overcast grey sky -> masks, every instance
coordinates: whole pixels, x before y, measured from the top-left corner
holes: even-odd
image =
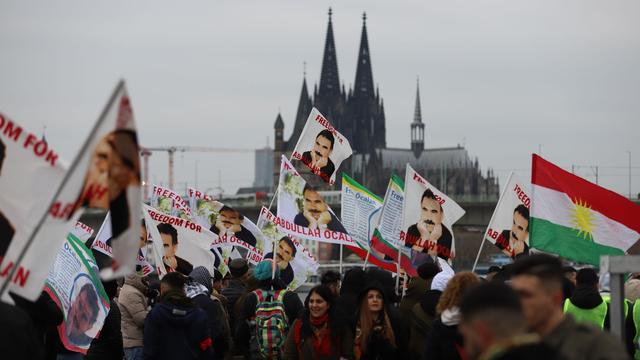
[[[257,148],[273,142],[273,123],[280,108],[285,121],[285,137],[290,133],[301,86],[303,61],[307,61],[307,79],[311,88],[319,79],[328,8],[332,6],[340,79],[347,87],[354,81],[362,11],[366,12],[374,78],[385,104],[388,147],[409,147],[409,127],[413,114],[416,75],[420,77],[422,109],[428,147],[454,146],[463,142],[472,156],[478,156],[482,169],[493,167],[504,181],[509,169],[518,169],[521,176],[529,177],[530,155],[541,147],[543,156],[565,168],[573,164],[599,166],[600,184],[627,195],[627,152],[632,153],[632,193],[640,191],[640,1],[593,0],[364,1],[332,2],[318,1],[57,1],[5,0],[0,3],[0,111],[39,133],[45,125],[48,142],[69,160],[99,114],[119,77],[126,78],[143,146],[200,145],[237,148]],[[253,182],[253,155],[185,154],[176,156],[177,182],[194,182],[197,162],[198,186],[212,190],[219,182],[228,193]],[[152,155],[150,179],[157,182],[167,182],[166,154]],[[578,173],[594,181],[591,168],[578,168]]]

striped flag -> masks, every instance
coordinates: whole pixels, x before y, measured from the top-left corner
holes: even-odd
[[[530,242],[532,247],[559,255],[575,261],[597,265],[601,255],[622,255],[626,252],[635,252],[640,238],[640,207],[623,196],[598,186],[568,172],[534,154],[532,164],[532,207],[530,229]]]

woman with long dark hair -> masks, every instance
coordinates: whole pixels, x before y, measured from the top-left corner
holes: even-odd
[[[353,359],[353,338],[350,330],[337,314],[334,304],[334,295],[330,288],[324,285],[320,285],[311,289],[305,301],[305,309],[301,318],[296,319],[289,332],[285,346],[285,359],[303,359],[307,360],[324,359]]]
[[[356,317],[357,321],[355,329],[354,348],[354,358],[357,360],[372,359],[402,359],[406,354],[408,335],[402,320],[398,314],[393,313],[385,297],[382,287],[374,283],[363,290],[360,296],[358,313]]]

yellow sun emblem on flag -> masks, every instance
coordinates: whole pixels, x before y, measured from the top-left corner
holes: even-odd
[[[593,237],[592,233],[595,226],[595,217],[590,207],[586,202],[576,198],[573,202],[574,208],[572,209],[571,220],[574,228],[578,230],[578,236],[582,236],[585,240],[589,240],[593,241]]]

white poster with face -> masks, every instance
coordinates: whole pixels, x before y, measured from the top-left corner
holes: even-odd
[[[434,258],[437,256],[445,260],[452,261],[455,256],[455,243],[452,228],[453,224],[463,216],[465,211],[456,203],[418,174],[408,163],[405,178],[405,194],[403,216],[403,223],[401,237],[405,246],[412,249],[412,261],[416,267],[427,260],[426,256]]]
[[[158,252],[158,245],[162,243],[162,260],[168,272],[176,271],[188,276],[193,267],[202,266],[208,269],[213,277],[216,266],[221,273],[226,273],[223,263],[216,263],[216,255],[212,248],[226,243],[221,238],[204,227],[189,220],[163,214],[149,206],[145,206],[145,220],[149,234],[153,240],[154,250]]]
[[[529,251],[529,212],[531,203],[530,190],[530,184],[521,181],[511,172],[504,190],[498,202],[490,223],[488,227],[485,239],[495,245],[505,254],[513,259],[519,256],[528,255]]]
[[[341,222],[328,205],[321,192],[306,183],[290,162],[283,156],[281,160],[280,178],[277,205],[277,218],[273,221],[292,237],[299,239],[306,239],[352,246],[358,246],[354,239],[349,235]]]
[[[313,108],[302,131],[299,139],[292,154],[292,158],[299,160],[309,168],[315,174],[319,176],[326,182],[334,184],[337,171],[344,160],[351,156],[353,152],[348,140],[334,128],[330,122],[315,108]]]
[[[293,291],[305,283],[308,277],[316,274],[319,267],[318,262],[308,249],[304,247],[298,239],[288,236],[281,227],[275,224],[276,216],[271,213],[267,208],[262,207],[258,222],[258,226],[264,234],[266,247],[265,252],[264,259],[273,259],[274,245],[275,244],[276,263],[280,270],[280,279],[289,290]]]
[[[179,194],[172,190],[158,185],[153,185],[153,192],[150,201],[150,205],[163,213],[182,218],[191,218],[191,210],[187,201],[182,198]]]
[[[57,254],[56,260],[49,272],[45,285],[45,290],[61,310],[64,316],[64,320],[58,327],[58,333],[63,344],[66,348],[72,351],[86,354],[92,340],[99,334],[110,307],[110,301],[103,287],[98,274],[98,267],[95,259],[82,240],[77,237],[71,232]]]
[[[226,260],[229,257],[233,258],[232,252],[234,245],[247,250],[247,259],[250,263],[255,264],[260,261],[264,248],[264,243],[262,234],[256,225],[248,218],[235,209],[222,203],[203,193],[193,188],[188,189],[192,217],[195,222],[206,227],[229,245],[219,248],[223,250],[222,255]]]

